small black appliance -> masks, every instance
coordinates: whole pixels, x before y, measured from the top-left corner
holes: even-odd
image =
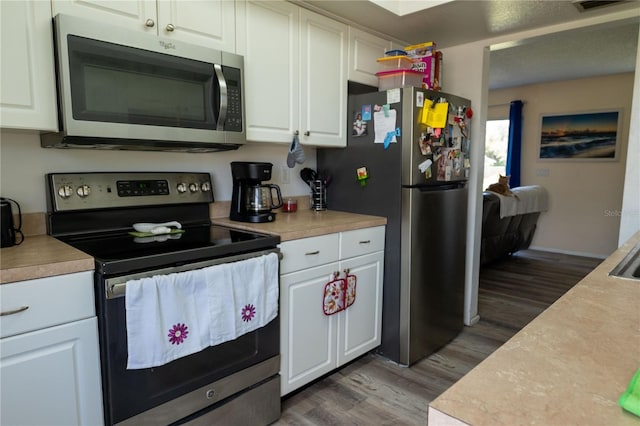
[[[8,247],[20,244],[23,241],[24,237],[21,231],[21,213],[19,204],[14,200],[8,198],[0,197],[0,247]],[[17,209],[18,226],[14,228],[13,213],[11,203],[14,203]]]
[[[233,181],[233,189],[229,219],[231,220],[256,223],[271,222],[275,220],[275,214],[272,210],[282,207],[283,202],[279,186],[272,184],[262,184],[263,181],[267,181],[271,179],[273,164],[264,162],[231,162],[231,169]]]

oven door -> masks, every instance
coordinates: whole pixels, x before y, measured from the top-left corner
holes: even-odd
[[[206,412],[223,404],[225,399],[234,398],[243,391],[254,388],[267,381],[276,382],[273,378],[279,372],[279,318],[277,317],[265,326],[231,341],[214,346],[158,367],[136,370],[127,370],[127,343],[124,282],[149,276],[188,271],[223,263],[241,260],[280,251],[274,249],[136,274],[105,279],[96,275],[97,287],[102,292],[98,296],[98,315],[100,332],[105,411],[105,418],[108,424],[169,424],[199,413]],[[279,417],[279,390],[278,386],[276,403]]]

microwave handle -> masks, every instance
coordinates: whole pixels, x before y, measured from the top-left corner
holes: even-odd
[[[214,70],[217,78],[219,89],[219,99],[220,105],[216,129],[219,131],[224,131],[224,124],[226,120],[228,101],[227,84],[220,64],[214,64]]]

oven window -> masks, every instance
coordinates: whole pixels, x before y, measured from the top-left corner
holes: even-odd
[[[203,62],[69,35],[68,42],[73,118],[77,120],[209,129],[215,129],[218,105],[212,100],[216,98],[213,65]]]

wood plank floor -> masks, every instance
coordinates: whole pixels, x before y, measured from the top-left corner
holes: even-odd
[[[480,272],[479,307],[480,321],[472,327],[465,327],[461,334],[438,352],[408,368],[400,366],[378,355],[368,354],[338,371],[283,399],[281,418],[274,425],[425,425],[427,421],[427,408],[429,403],[478,364],[596,267],[602,260],[529,250],[524,250],[506,259],[483,267]]]

